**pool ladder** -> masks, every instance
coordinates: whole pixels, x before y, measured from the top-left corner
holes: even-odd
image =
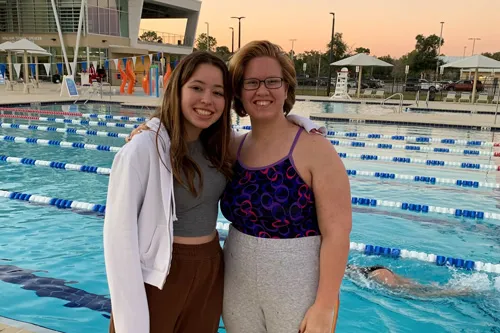
[[[402,93],[395,93],[382,101],[381,104],[383,106],[385,106],[385,102],[391,99],[396,96],[399,96],[399,106],[398,113],[402,113],[403,103],[403,99],[404,97]]]
[[[419,106],[420,96],[420,90],[418,90],[416,96],[415,103],[417,107]],[[428,91],[427,94],[425,102],[426,104],[427,109],[429,105],[430,91]]]

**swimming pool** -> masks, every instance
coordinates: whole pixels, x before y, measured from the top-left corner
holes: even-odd
[[[102,216],[0,198],[0,316],[28,322],[64,332],[108,332],[109,303],[102,251]],[[343,279],[342,300],[337,332],[500,332],[500,275],[443,267],[415,260],[397,260],[379,256],[367,256],[351,250],[349,262],[363,265],[384,264],[399,273],[423,283],[439,283],[448,288],[464,286],[476,290],[474,297],[423,299],[415,298],[388,291],[364,280],[354,281]],[[500,222],[494,219],[476,220],[444,214],[425,214],[381,207],[354,206],[352,242],[412,250],[492,263],[500,263]],[[350,176],[352,196],[499,213],[499,189],[467,187],[361,176]],[[100,204],[105,204],[108,179],[106,175],[0,162],[0,189]],[[499,183],[496,171],[490,171],[418,164],[385,162],[380,160],[347,158],[342,160],[348,170],[389,173]],[[0,155],[70,163],[110,168],[115,153],[104,150],[91,150],[0,141]],[[490,141],[500,141],[497,134],[437,128],[322,122],[332,131],[422,136]],[[336,146],[337,151],[344,153],[466,162],[481,164],[500,164],[495,156],[446,154],[407,150],[389,150],[357,146]],[[123,146],[122,138],[6,128],[0,128],[0,136],[25,137],[111,146]],[[121,109],[116,105],[86,105],[68,106],[54,105],[41,108],[74,112],[135,116],[147,116],[147,112],[136,109]],[[326,112],[349,112],[350,104],[307,102],[298,102],[293,112],[306,116],[311,113]],[[1,122],[128,133],[131,129],[100,126],[96,127],[14,119],[0,119]],[[403,141],[336,136],[331,139],[386,144],[407,144]],[[495,152],[497,148],[455,146],[430,143],[410,142],[423,147],[445,147]],[[242,125],[249,125],[248,118],[233,121]],[[110,119],[109,122],[132,123]],[[220,214],[218,222],[226,222]]]

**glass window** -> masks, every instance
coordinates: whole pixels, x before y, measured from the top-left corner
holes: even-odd
[[[98,9],[99,13],[99,34],[109,35],[109,9],[105,8],[100,8]]]
[[[98,6],[104,8],[108,8],[108,0],[98,0]]]
[[[93,6],[97,7],[98,5],[98,0],[88,0],[87,2],[87,6]]]
[[[119,21],[119,12],[115,10],[111,9],[109,11],[109,34],[115,36],[120,36]]]
[[[120,1],[118,0],[109,0],[109,8],[112,9],[118,9],[118,6],[117,1]]]
[[[117,0],[117,1],[119,5],[119,10],[127,12],[128,10],[128,0]]]
[[[98,34],[99,34],[99,21],[98,8],[96,7],[90,7],[89,5],[88,10],[88,27],[89,33]]]
[[[123,37],[129,37],[128,22],[128,13],[126,12],[120,12],[120,36]]]

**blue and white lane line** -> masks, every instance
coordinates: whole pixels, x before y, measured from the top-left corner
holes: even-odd
[[[39,117],[39,119],[28,119],[29,121],[48,122],[64,124],[69,124],[86,126],[95,127],[110,127],[125,128],[132,129],[137,128],[140,124],[134,124],[118,123],[108,122],[96,121],[80,120],[61,118]]]
[[[351,204],[354,206],[363,206],[371,208],[376,208],[385,207],[393,209],[403,210],[418,213],[435,213],[457,217],[461,217],[473,220],[483,220],[485,219],[500,220],[500,213],[487,212],[471,210],[464,207],[456,208],[434,206],[423,203],[417,203],[393,201],[371,198],[367,198],[352,196],[351,199]],[[71,168],[77,169],[78,167],[83,168],[88,168],[88,166],[73,165]],[[99,168],[91,167],[97,169],[92,169],[86,172],[96,173]],[[74,208],[65,206],[59,208]],[[105,172],[101,167],[100,172]]]
[[[44,167],[48,167],[56,169],[81,172],[101,174],[102,175],[108,175],[112,172],[110,168],[105,168],[93,166],[85,165],[72,164],[70,163],[53,161],[39,160],[29,158],[25,158],[13,157],[4,155],[0,155],[0,161],[2,161],[19,165],[30,165]]]
[[[121,147],[102,145],[88,144],[80,142],[70,142],[54,140],[50,140],[34,138],[29,138],[9,136],[0,136],[0,141],[4,141],[16,143],[29,144],[33,144],[47,146],[57,146],[65,148],[74,148],[79,149],[94,150],[114,152],[118,152],[121,148]]]
[[[408,181],[433,185],[441,185],[456,186],[468,188],[489,188],[500,189],[500,184],[492,182],[482,182],[473,180],[442,178],[424,175],[409,175],[386,172],[362,171],[363,170],[346,169],[347,172],[350,177],[369,177],[376,178],[381,180]],[[110,168],[106,168],[94,166],[73,164],[66,162],[50,161],[38,160],[26,157],[16,157],[4,155],[0,155],[0,161],[4,161],[10,163],[22,165],[31,165],[56,168],[56,169],[95,173],[105,175],[109,175],[111,170]]]
[[[403,249],[369,245],[351,242],[350,245],[350,250],[361,252],[367,255],[376,255],[394,258],[412,259],[430,263],[434,263],[439,266],[453,266],[453,267],[486,272],[500,274],[500,264],[485,263],[480,261],[476,261],[446,256],[431,254]],[[92,203],[74,201],[65,199],[47,197],[17,192],[12,192],[0,190],[0,197],[7,198],[13,200],[27,201],[38,204],[54,206],[63,209],[70,209],[87,211],[99,214],[105,214],[106,206]],[[229,229],[229,223],[217,222],[217,229],[224,232]]]
[[[445,154],[449,155],[451,154],[471,156],[493,156],[500,157],[500,153],[496,153],[491,151],[484,151],[473,149],[460,149],[437,147],[432,147],[416,145],[404,145],[384,143],[372,142],[353,141],[345,140],[329,140],[335,146],[357,148],[372,148],[384,150],[402,150],[414,152],[420,152],[436,154]]]
[[[329,136],[357,138],[380,139],[388,139],[398,141],[413,141],[419,143],[440,143],[450,145],[463,145],[490,148],[500,146],[500,143],[483,141],[466,140],[426,137],[405,136],[397,135],[385,135],[373,133],[341,132],[337,132],[329,131]],[[413,150],[438,153],[455,153],[469,155],[480,155],[493,156],[492,152],[482,152],[471,150],[464,150],[444,148],[434,148],[422,146],[413,146],[370,142],[366,142],[343,140],[329,140],[335,145],[340,146],[363,147],[371,147],[379,149],[396,149]],[[138,124],[132,124],[90,121],[60,118],[40,117],[38,121],[45,121],[66,124],[74,124],[86,126],[103,127],[109,127],[133,129],[139,126]],[[1,128],[13,128],[35,130],[46,130],[47,126],[0,123]],[[132,121],[137,121],[144,122],[147,118],[139,117],[131,117],[111,116],[115,119],[129,118]],[[234,125],[233,129],[248,129],[249,126]],[[107,115],[102,117],[109,119]]]
[[[421,137],[413,136],[407,136],[396,134],[388,134],[370,133],[354,132],[332,131],[327,131],[327,136],[330,137],[364,138],[371,139],[383,139],[399,141],[410,141],[420,143],[440,143],[450,145],[457,145],[478,146],[489,147],[500,146],[500,142],[494,142],[475,140],[467,140],[451,138],[429,137],[419,136]],[[247,125],[233,125],[233,129],[251,130],[251,126]]]
[[[47,126],[32,125],[18,124],[4,123],[0,123],[0,128],[13,129],[27,130],[34,131],[41,131],[62,133],[73,134],[84,136],[91,136],[110,137],[125,138],[129,136],[129,134],[124,133],[106,132],[104,131],[86,130],[74,128],[63,128]]]
[[[344,159],[359,159],[363,161],[388,162],[392,163],[419,164],[428,166],[450,168],[472,169],[481,170],[493,170],[500,171],[500,166],[489,164],[470,163],[465,161],[461,162],[446,161],[440,160],[421,159],[405,157],[391,156],[382,156],[370,154],[355,154],[339,152],[339,156]],[[10,136],[0,136],[0,140],[17,143],[22,143],[46,145],[97,150],[117,152],[122,147],[116,147],[104,145],[94,145],[75,142],[68,142],[53,140],[47,140],[35,138],[30,138]],[[97,136],[96,131],[85,131]],[[116,137],[119,133],[107,133],[112,134]]]

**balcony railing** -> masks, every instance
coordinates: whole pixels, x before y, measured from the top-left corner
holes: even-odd
[[[175,34],[166,32],[162,32],[145,29],[140,29],[139,33],[138,40],[142,42],[153,43],[158,43],[167,45],[184,46],[193,47],[194,42],[193,38],[190,38],[183,35]],[[152,32],[155,33],[145,37],[143,35],[147,32]]]

